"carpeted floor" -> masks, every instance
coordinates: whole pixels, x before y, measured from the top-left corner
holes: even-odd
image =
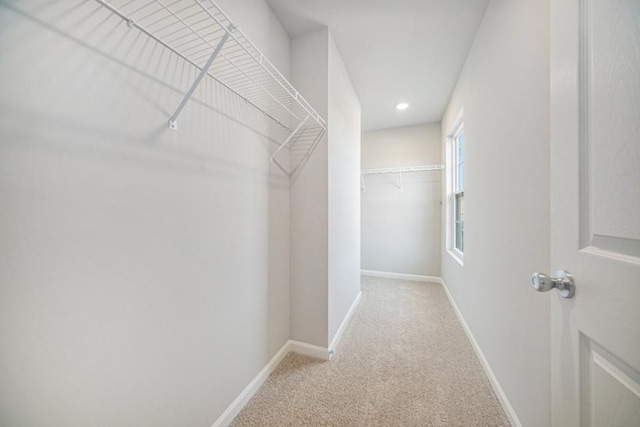
[[[436,284],[377,278],[363,276],[362,281],[362,299],[343,336],[333,360],[327,362],[291,353],[280,364],[231,425],[235,427],[246,426],[510,426],[508,421],[441,286]]]

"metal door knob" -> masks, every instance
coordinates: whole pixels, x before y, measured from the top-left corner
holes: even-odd
[[[551,277],[543,273],[534,273],[531,278],[532,285],[538,292],[545,292],[555,288],[560,292],[560,296],[564,298],[571,298],[575,293],[575,284],[573,276],[569,273],[563,270],[555,272],[555,277]]]

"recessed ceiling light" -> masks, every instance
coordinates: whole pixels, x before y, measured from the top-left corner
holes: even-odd
[[[407,103],[400,103],[396,105],[396,109],[400,110],[404,110],[408,108],[409,106],[409,104]]]

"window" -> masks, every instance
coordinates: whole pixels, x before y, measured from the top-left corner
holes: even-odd
[[[464,129],[461,123],[452,137],[452,167],[453,177],[452,181],[453,229],[453,248],[461,253],[460,254],[464,253]]]
[[[447,140],[446,161],[447,174],[446,185],[447,194],[446,203],[446,233],[447,251],[461,264],[463,264],[464,244],[464,145],[465,136],[463,122],[463,113],[461,110],[449,131]]]

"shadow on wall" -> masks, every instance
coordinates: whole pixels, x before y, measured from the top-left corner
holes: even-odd
[[[168,120],[200,70],[92,0],[0,0],[0,251],[0,424],[29,424],[90,425],[93,419],[109,425],[211,425],[286,341],[289,333],[289,178],[269,162],[270,153],[283,138],[283,129],[212,78],[205,78],[180,117],[179,131],[168,130]],[[285,57],[288,47],[285,38],[271,47]]]
[[[37,94],[40,104],[36,109],[23,95],[25,88],[10,87],[6,76],[3,83],[4,107],[0,106],[7,125],[6,137],[24,138],[24,125],[50,128],[48,144],[55,144],[57,150],[68,145],[75,154],[97,150],[101,155],[120,161],[136,159],[151,166],[204,173],[215,173],[235,179],[264,173],[264,167],[254,168],[247,164],[246,158],[261,162],[268,161],[268,156],[286,137],[288,132],[213,78],[205,78],[186,107],[189,112],[180,117],[180,128],[176,133],[168,130],[168,119],[198,74],[199,69],[139,30],[128,27],[126,22],[96,2],[56,0],[37,4],[0,3],[2,27],[9,28],[19,16],[48,31],[52,38],[43,39],[41,31],[33,32],[23,31],[0,38],[0,45],[19,44],[22,52],[9,60],[24,61],[24,72],[33,75],[32,82],[42,78],[57,80],[56,72],[73,73],[73,85]],[[77,111],[72,115],[56,115],[56,105],[82,104],[81,100],[98,95],[91,89],[100,85],[100,108],[109,111]],[[68,56],[68,67],[64,70],[46,68],[50,56]],[[286,176],[279,172],[268,177],[272,182],[288,186]],[[74,141],[64,137],[71,131],[87,134],[87,138]],[[148,110],[141,114],[131,111],[132,95],[136,104]],[[207,145],[200,144],[194,135],[207,135]],[[107,80],[103,73],[96,73],[96,68],[109,70]],[[101,144],[87,145],[88,140],[101,140]],[[255,140],[259,140],[264,150],[256,150]],[[140,123],[149,117],[153,117],[153,123]],[[28,137],[20,143],[35,143]],[[102,95],[107,85],[110,96]],[[247,138],[238,138],[237,134],[246,134]],[[104,60],[96,62],[96,54]],[[109,120],[98,120],[103,117],[113,117]],[[156,155],[149,163],[149,154]],[[152,130],[141,134],[140,129]],[[145,152],[137,156],[135,150]]]

